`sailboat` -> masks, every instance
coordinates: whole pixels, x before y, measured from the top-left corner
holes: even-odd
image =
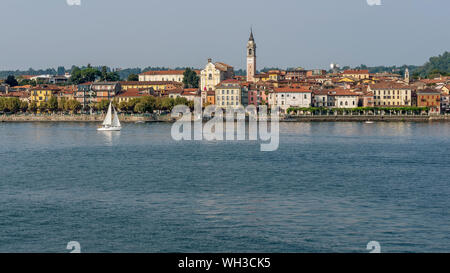
[[[117,112],[114,106],[112,106],[112,101],[109,106],[107,114],[101,128],[96,129],[99,131],[120,131],[121,129],[121,125],[118,116]]]

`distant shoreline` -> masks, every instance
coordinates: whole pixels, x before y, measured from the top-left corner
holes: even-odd
[[[414,116],[378,115],[374,116],[352,115],[332,115],[328,116],[324,115],[320,115],[310,116],[307,115],[303,116],[280,117],[280,122],[363,122],[367,121],[386,122],[450,122],[450,115],[423,116],[419,115]],[[10,123],[23,122],[102,122],[104,118],[104,115],[27,115],[0,115],[0,122]],[[140,116],[122,115],[118,118],[124,123],[149,122],[173,122],[176,120],[169,115]]]

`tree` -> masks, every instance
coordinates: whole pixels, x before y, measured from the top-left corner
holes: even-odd
[[[18,81],[16,80],[15,76],[11,75],[10,74],[4,82],[9,85],[9,86],[14,87],[18,85]]]
[[[66,103],[66,108],[73,113],[75,113],[79,111],[82,107],[80,102],[76,100],[72,99],[73,100],[68,100]]]
[[[101,77],[101,73],[99,70],[88,66],[88,68],[82,70],[81,73],[83,81],[84,82],[91,82],[95,81],[97,77]]]
[[[37,103],[34,101],[32,101],[29,106],[28,108],[31,112],[36,113],[38,108]]]
[[[127,79],[129,81],[139,81],[139,76],[136,74],[130,74]]]
[[[108,107],[110,103],[108,100],[104,99],[99,102],[97,108],[98,106],[98,110],[103,111],[107,111]]]
[[[108,73],[107,67],[105,66],[104,65],[101,69],[101,80],[103,81],[107,81]]]
[[[72,67],[71,76],[70,80],[72,84],[76,84],[77,85],[83,83],[84,81],[80,68],[76,66]]]
[[[54,112],[58,110],[58,99],[56,97],[52,96],[48,101],[47,103],[47,107],[49,111]]]
[[[62,97],[58,102],[58,106],[57,107],[59,111],[65,111],[66,109],[66,98]]]
[[[106,77],[106,81],[119,81],[120,79],[120,77],[118,73],[114,72],[109,72],[111,73],[108,73]]]
[[[174,104],[174,100],[172,98],[166,97],[164,98],[163,98],[161,102],[161,106],[160,110],[164,110],[171,111],[173,108]]]
[[[184,78],[183,79],[183,83],[185,88],[198,88],[200,79],[198,76],[195,71],[190,68],[186,68],[186,69],[183,74]]]
[[[39,106],[38,107],[39,111],[42,113],[47,111],[47,103],[45,102],[40,102]]]
[[[22,101],[20,105],[20,108],[22,112],[26,112],[28,109],[29,105],[27,101]]]
[[[63,66],[59,66],[57,69],[57,75],[65,75],[65,68]]]

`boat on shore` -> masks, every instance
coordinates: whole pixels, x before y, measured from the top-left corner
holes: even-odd
[[[112,101],[108,107],[108,111],[102,126],[97,129],[99,131],[120,131],[121,129],[121,125],[117,112],[115,108],[112,104]]]

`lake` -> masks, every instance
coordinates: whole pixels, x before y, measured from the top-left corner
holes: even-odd
[[[173,141],[170,134],[171,123],[124,124],[122,132],[98,132],[94,123],[0,123],[0,252],[56,252],[67,253],[66,246],[69,241],[79,241],[83,252],[365,252],[368,241],[379,241],[383,252],[450,252],[450,178],[450,123],[307,123],[280,123],[280,148],[273,152],[261,152],[257,141]]]

